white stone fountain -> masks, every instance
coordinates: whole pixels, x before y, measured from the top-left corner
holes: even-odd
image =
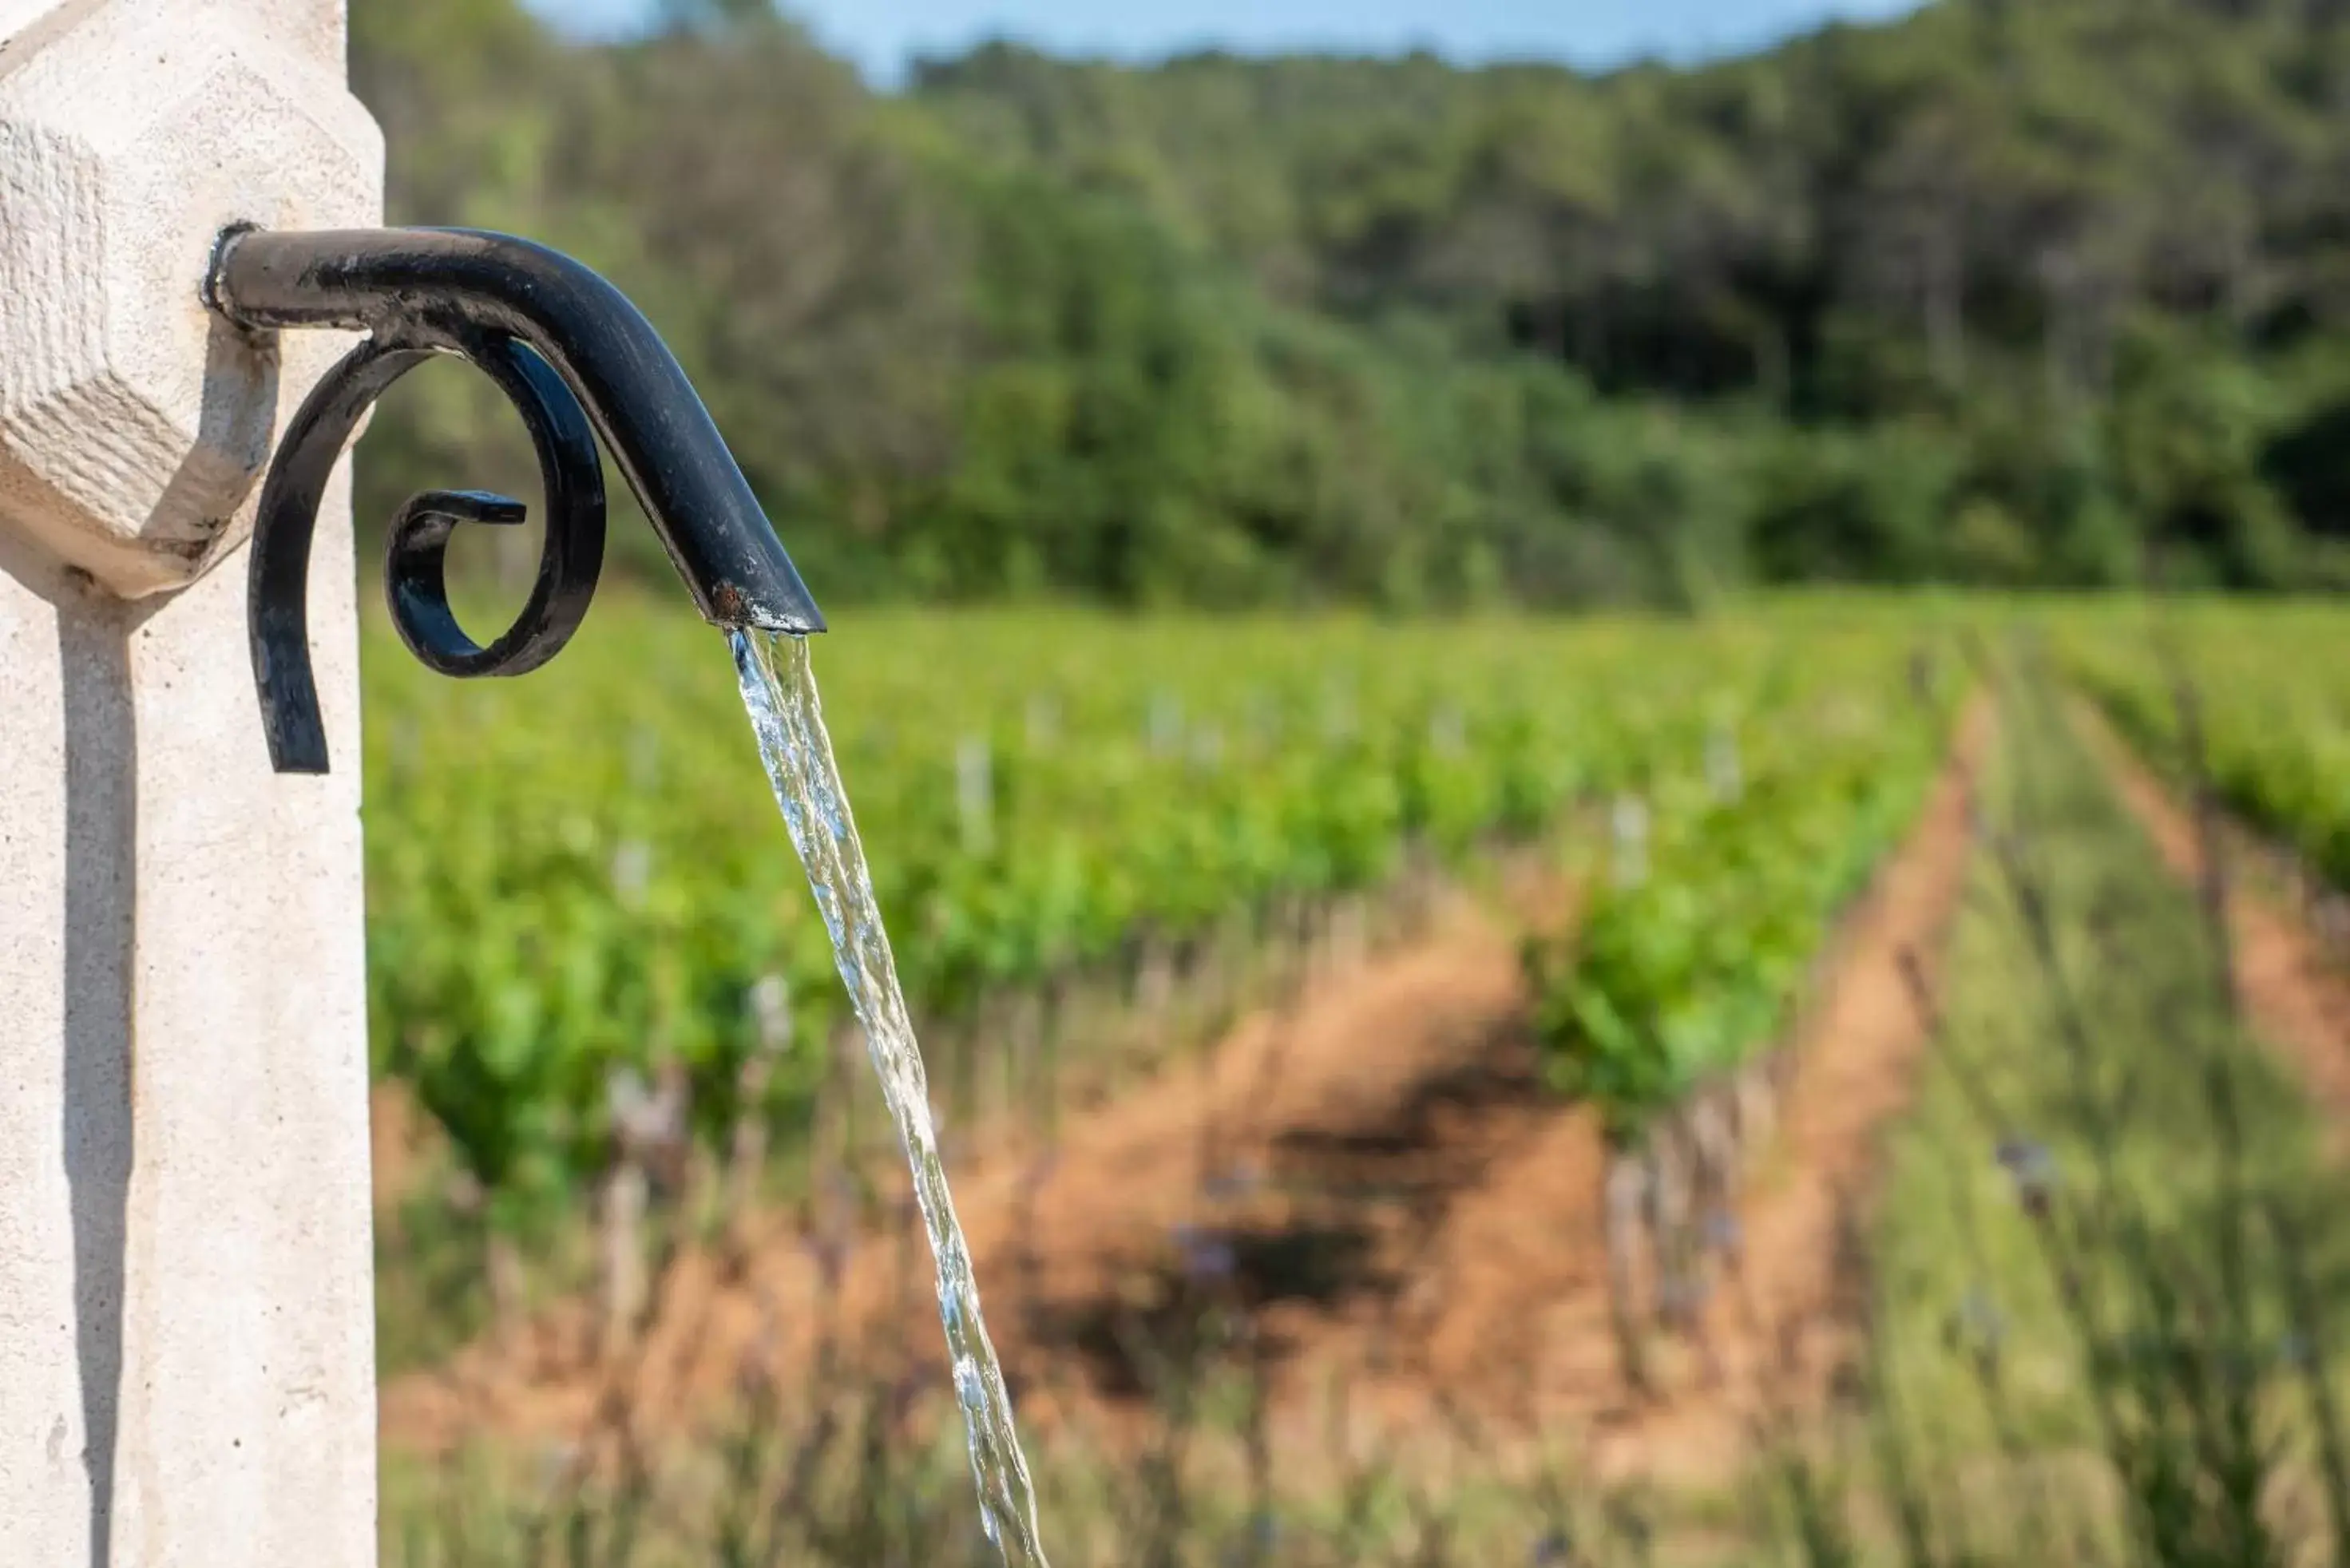
[[[375,1560],[374,1397],[363,935],[357,769],[310,777],[273,772],[249,677],[243,544],[277,427],[347,342],[335,333],[248,336],[208,311],[199,295],[214,237],[232,222],[302,229],[379,223],[381,139],[346,86],[344,0],[0,0],[0,1562],[52,1567],[358,1568]],[[310,599],[314,667],[337,754],[357,755],[357,660],[347,476],[338,476],[323,518]]]

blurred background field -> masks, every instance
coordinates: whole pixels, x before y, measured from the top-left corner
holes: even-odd
[[[813,656],[923,1049],[979,1275],[1063,1563],[2350,1563],[2340,1158],[2350,1110],[2350,9],[2324,0],[1943,0],[1876,25],[1822,25],[1736,57],[1596,65],[1307,52],[1079,58],[1007,40],[914,61],[885,88],[755,0],[678,0],[593,39],[509,0],[353,0],[352,72],[389,134],[392,220],[509,228],[575,252],[622,285],[677,348],[834,625]],[[608,587],[565,657],[523,680],[449,683],[412,663],[379,611],[361,628],[387,1564],[984,1563],[921,1244],[890,1130],[712,631],[691,617],[642,522],[617,507]],[[465,483],[536,494],[522,431],[462,368],[428,367],[383,404],[357,458],[362,545],[411,489]],[[469,624],[495,625],[530,580],[533,531],[476,529],[452,549]]]
[[[1077,1561],[1259,1562],[1494,1562],[1567,1538],[1594,1560],[1736,1560],[1791,1541],[1805,1560],[2030,1561],[2044,1531],[2069,1532],[2064,1562],[2305,1562],[2331,1536],[2336,1169],[2321,1128],[2350,1110],[2339,873],[2343,616],[2330,607],[1800,596],[1687,618],[1113,618],[1088,611],[866,611],[818,648],[833,727],[919,1020],[960,1199],[1055,1524]],[[452,687],[415,670],[370,623],[368,792],[390,1561],[932,1562],[981,1554],[901,1171],[706,628],[624,594],[533,680]],[[2035,1500],[2005,1525],[1975,1517],[1975,1488]],[[2213,912],[2249,900],[2274,923],[2254,942]]]

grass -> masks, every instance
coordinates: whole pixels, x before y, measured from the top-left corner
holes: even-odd
[[[2243,1027],[2229,973],[2216,888],[2179,888],[2116,802],[2040,670],[2008,688],[2008,739],[1943,998],[1919,998],[1937,1025],[1933,1067],[1895,1145],[1871,1261],[1879,1310],[1871,1359],[1870,1481],[1908,1563],[2054,1561],[2250,1566],[2294,1562],[2339,1527],[2344,1500],[2324,1477],[2319,1434],[2342,1382],[2324,1314],[2350,1264],[2350,1231],[2299,1086]]]

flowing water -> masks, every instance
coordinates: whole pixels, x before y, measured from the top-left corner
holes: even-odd
[[[1008,1564],[1045,1568],[1034,1491],[995,1353],[986,1332],[968,1246],[957,1221],[931,1116],[926,1076],[847,800],[826,732],[805,638],[738,629],[729,634],[741,691],[774,791],[828,929],[838,969],[868,1041],[868,1053],[899,1136],[936,1264],[938,1302],[966,1429],[983,1526]]]

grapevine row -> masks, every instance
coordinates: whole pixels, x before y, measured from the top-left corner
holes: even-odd
[[[1533,837],[1574,803],[1645,793],[1657,803],[1651,899],[1694,898],[1721,933],[1755,924],[1755,953],[1775,952],[1777,893],[1754,892],[1749,872],[1816,871],[1825,817],[1767,803],[1814,798],[1814,764],[1843,809],[1898,816],[1845,731],[1876,722],[1875,692],[1902,680],[1908,644],[1881,628],[1784,628],[1765,616],[1704,623],[1484,623],[1392,629],[1364,622],[1115,621],[1068,615],[865,615],[816,649],[827,714],[917,1018],[951,1024],[1077,973],[1136,973],[1151,952],[1278,924],[1284,910],[1385,887],[1410,867],[1457,864],[1496,837]],[[613,597],[557,662],[525,681],[449,684],[393,653],[388,627],[366,628],[370,982],[375,1064],[436,1118],[503,1220],[518,1225],[561,1205],[605,1167],[644,1096],[615,1087],[670,1071],[692,1142],[721,1150],[749,1118],[770,1127],[805,1121],[844,1017],[824,936],[765,793],[719,640],[705,626]],[[1672,780],[1729,734],[1746,746],[1752,786],[1737,813],[1683,816]],[[1716,1008],[1717,962],[1644,983],[1700,985]],[[1600,902],[1597,930],[1639,923]]]
[[[1727,779],[1686,769],[1641,804],[1647,824],[1637,864],[1602,867],[1577,926],[1556,950],[1530,952],[1553,1082],[1596,1106],[1620,1138],[1778,1040],[1839,915],[1913,822],[1945,752],[1953,686],[1917,692],[1879,670],[1843,673],[1834,684],[1785,693],[1744,730],[1743,768]]]
[[[2269,838],[2290,847],[2315,875],[2338,888],[2350,887],[2350,622],[2332,607],[2211,606],[2171,607],[2155,622],[2139,613],[2079,614],[2063,628],[2064,652],[2069,671],[2144,755],[2176,780],[2190,771],[2184,724],[2190,713],[2200,732],[2203,775],[2231,810]]]

